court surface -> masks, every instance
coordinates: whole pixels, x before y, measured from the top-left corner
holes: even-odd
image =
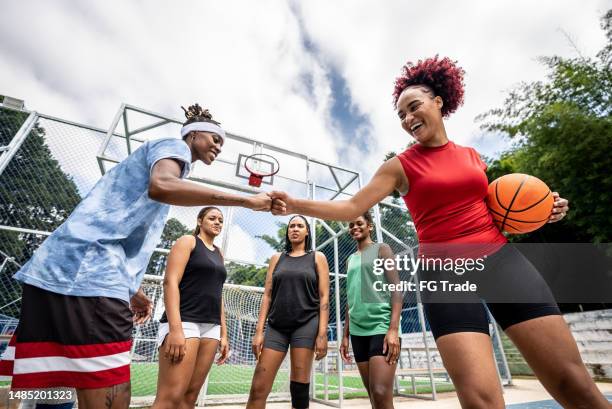
[[[552,400],[544,400],[546,401],[541,401],[526,403],[515,404],[507,405],[507,409],[564,409],[559,404]],[[605,394],[608,400],[612,402],[612,394]]]
[[[507,409],[557,409],[562,407],[555,403],[537,380],[533,379],[513,379],[513,387],[506,387],[504,395]],[[455,392],[439,393],[437,401],[429,401],[417,399],[395,397],[394,402],[395,409],[407,408],[440,409],[456,409],[460,408]],[[343,408],[360,409],[371,408],[369,401],[365,399],[349,399],[344,401]],[[612,383],[597,383],[598,388],[612,401]],[[268,403],[266,408],[277,409],[286,409],[287,405],[284,401],[276,403]],[[326,409],[331,407],[322,404],[311,402],[310,409]],[[218,406],[223,409],[243,409],[244,405]]]

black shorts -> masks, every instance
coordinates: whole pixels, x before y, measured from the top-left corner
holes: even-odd
[[[453,333],[462,332],[480,332],[489,335],[489,321],[485,304],[499,325],[504,330],[515,324],[543,316],[556,315],[562,315],[548,286],[534,266],[514,246],[507,245],[489,257],[490,266],[481,273],[490,275],[482,282],[496,283],[485,287],[494,291],[496,287],[501,291],[511,288],[516,297],[523,300],[535,299],[539,302],[489,302],[486,298],[495,299],[495,294],[485,294],[480,297],[469,294],[458,294],[458,303],[436,300],[436,294],[423,293],[423,304],[425,313],[434,338]]]
[[[264,347],[283,352],[287,352],[290,345],[293,348],[303,348],[314,349],[317,333],[318,335],[319,318],[318,314],[301,326],[292,330],[283,330],[277,329],[268,324],[264,336]]]
[[[70,387],[82,389],[103,388],[130,381],[130,353],[132,341],[132,315],[127,302],[114,298],[69,296],[55,293],[29,285],[23,285],[20,320],[12,341],[14,348],[14,354],[12,387],[18,389],[58,387]]]
[[[379,334],[367,336],[351,335],[351,342],[354,358],[357,363],[370,361],[368,360],[374,356],[386,356],[389,352],[383,353],[384,341],[386,334]],[[400,347],[401,345],[401,337],[400,339]]]

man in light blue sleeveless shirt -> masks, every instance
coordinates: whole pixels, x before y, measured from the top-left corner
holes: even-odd
[[[53,232],[14,277],[24,284],[19,326],[0,362],[0,375],[12,375],[12,389],[36,389],[60,387],[76,388],[80,407],[96,407],[102,403],[114,408],[127,408],[130,400],[130,358],[132,322],[141,323],[150,317],[152,304],[139,287],[151,255],[160,240],[170,205],[191,206],[205,205],[240,206],[254,210],[269,211],[272,199],[264,193],[248,197],[221,192],[183,179],[188,175],[192,162],[200,160],[208,166],[219,155],[226,134],[208,111],[195,104],[185,111],[187,119],[181,131],[182,140],[171,138],[146,142],[123,161],[104,175],[60,227]]]

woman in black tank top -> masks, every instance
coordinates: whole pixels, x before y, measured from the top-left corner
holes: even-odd
[[[253,351],[258,362],[252,382],[247,408],[264,408],[278,370],[291,345],[290,359],[291,363],[290,386],[293,409],[303,409],[308,407],[309,382],[313,357],[318,360],[323,358],[327,352],[327,332],[329,301],[329,269],[326,258],[321,252],[312,251],[310,227],[306,219],[298,215],[292,217],[289,221],[285,238],[285,252],[276,254],[270,259],[256,331],[253,341]]]
[[[200,390],[209,371],[218,348],[221,355],[216,364],[221,364],[227,359],[229,350],[222,298],[222,289],[227,275],[220,249],[213,244],[214,238],[220,234],[223,224],[223,215],[217,207],[205,207],[199,212],[197,220],[198,225],[193,235],[183,236],[177,240],[170,252],[163,284],[165,311],[160,321],[158,341],[159,349],[159,369],[157,394],[152,408],[188,406],[194,407]]]

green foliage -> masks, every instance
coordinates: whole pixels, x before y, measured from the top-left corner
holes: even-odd
[[[609,69],[612,65],[612,8],[606,12],[606,13],[602,19],[602,29],[605,31],[607,39],[607,43],[602,50],[598,53],[598,57]]]
[[[285,245],[284,240],[285,234],[287,227],[287,223],[276,222],[278,228],[276,237],[271,236],[266,234],[259,236],[255,237],[263,240],[273,249],[278,252],[284,251],[284,247]]]
[[[250,286],[264,287],[267,269],[266,267],[257,267],[253,265],[245,265],[233,262],[229,262],[226,266],[228,274],[227,282],[235,284]]]
[[[346,271],[346,261],[349,255],[356,250],[355,244],[351,237],[347,234],[343,234],[338,237],[339,269],[341,273]],[[263,240],[274,250],[280,252],[284,251],[285,241],[285,234],[288,224],[279,222],[278,224],[277,236],[273,237],[268,235],[256,236],[258,238]],[[319,223],[317,223],[315,230],[316,244],[320,245],[332,237],[332,234]],[[333,242],[320,249],[327,258],[331,269],[333,270],[334,251]],[[346,223],[334,221],[327,221],[328,226],[335,231],[339,231],[346,228]]]
[[[395,158],[393,157],[397,156],[396,152],[392,151],[390,151],[385,155],[384,162],[385,162],[390,159]]]
[[[166,248],[170,248],[174,243],[177,239],[185,235],[193,234],[193,231],[184,225],[178,220],[175,218],[170,218],[166,223],[161,237],[159,247]]]
[[[249,286],[264,287],[267,269],[266,267],[257,267],[253,265],[234,263],[236,262],[229,262],[226,266],[228,273],[228,277],[227,281],[230,283]],[[278,252],[284,251],[284,238],[287,227],[286,223],[277,222],[278,229],[275,237],[266,234],[255,237],[264,241],[274,250]],[[269,259],[265,262],[268,263]]]
[[[0,224],[15,227],[51,232],[63,222],[81,199],[76,186],[71,177],[63,172],[58,163],[53,157],[45,141],[45,129],[36,124],[0,177]],[[0,249],[3,257],[13,257],[18,264],[24,264],[44,240],[46,236],[0,230]],[[0,108],[0,146],[8,145],[27,117],[26,113]],[[11,278],[18,268],[15,264],[8,262],[0,273],[0,280],[3,290],[1,295],[2,305],[12,302],[20,297],[20,288]],[[10,309],[3,309],[2,313],[17,317],[19,313],[19,304],[14,304]]]
[[[516,162],[516,156],[514,152],[506,152],[501,154],[498,159],[483,158],[488,167],[486,171],[489,181],[492,181],[504,175],[517,172],[518,166]]]
[[[27,137],[0,177],[0,224],[50,232],[56,229],[69,215],[81,199],[76,185],[70,176],[63,172],[59,164],[53,157],[45,141],[45,130],[37,124]],[[22,264],[30,258],[34,251],[43,241],[45,237],[10,232],[2,230],[0,234],[1,250],[11,256],[15,257],[16,261]],[[0,146],[8,145],[26,118],[28,114],[5,109],[0,109]]]
[[[516,141],[513,148],[491,163],[488,171],[489,177],[494,178],[506,173],[519,172],[533,175],[543,180],[554,190],[570,201],[571,210],[563,222],[548,226],[541,233],[546,241],[567,241],[610,242],[612,238],[612,214],[609,209],[609,204],[612,200],[612,156],[609,151],[612,146],[612,73],[611,68],[612,28],[612,10],[606,13],[602,25],[607,34],[608,44],[595,58],[581,58],[543,57],[539,60],[549,68],[548,80],[523,84],[509,94],[502,108],[491,110],[480,117],[486,130],[502,132]]]
[[[0,177],[0,224],[5,225],[49,232],[54,231],[69,216],[81,199],[76,184],[61,168],[58,161],[54,159],[45,141],[45,129],[36,125],[27,137]],[[26,262],[46,237],[0,230],[0,251],[15,258],[18,263],[22,264]],[[0,146],[8,145],[27,117],[27,113],[0,108]],[[167,220],[158,248],[170,248],[176,239],[183,235],[192,233],[189,229],[176,219]],[[156,252],[152,258],[147,270],[147,274],[161,274],[165,264],[166,256]]]
[[[386,154],[383,162],[385,162],[397,156],[396,152],[392,151],[391,151]],[[396,199],[400,198],[400,196],[399,192],[394,190],[390,195],[392,198]],[[417,143],[416,140],[411,140],[406,146],[405,150],[409,149],[412,146]]]
[[[403,243],[413,248],[417,245],[418,241],[416,231],[413,226],[411,217],[408,211],[396,207],[381,205],[379,207],[381,224],[383,228],[398,239]],[[404,251],[404,247],[395,241],[387,238],[387,236],[383,233],[384,240],[392,249],[394,253],[398,253]],[[394,198],[390,202],[396,205],[400,205],[401,203],[400,199]]]
[[[185,235],[192,234],[192,230],[185,226],[178,220],[174,218],[167,219],[160,241],[158,245],[159,248],[170,249],[177,239]],[[166,265],[167,259],[167,255],[160,253],[154,252],[147,268],[146,274],[157,275],[162,275]]]

